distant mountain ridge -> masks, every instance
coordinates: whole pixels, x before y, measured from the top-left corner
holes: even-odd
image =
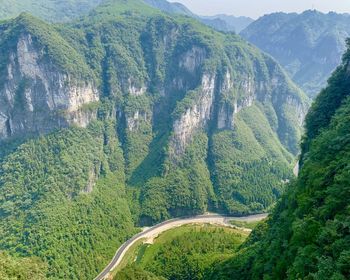
[[[27,12],[50,22],[66,22],[78,17],[86,15],[100,4],[107,3],[111,0],[72,0],[68,1],[46,0],[0,0],[0,19],[9,19],[17,16],[22,12]],[[247,17],[237,17],[229,15],[204,16],[200,16],[193,13],[184,4],[173,2],[169,2],[165,0],[142,0],[147,4],[164,12],[171,14],[177,14],[192,17],[217,30],[227,32],[234,32],[238,33],[250,24],[254,20]]]
[[[263,16],[251,24],[239,34],[259,48],[273,56],[287,71],[291,77],[309,96],[314,97],[325,85],[333,70],[340,64],[342,55],[346,49],[346,38],[350,36],[350,14],[339,14],[332,12],[326,14],[313,10],[309,10],[300,14],[292,13],[275,13]]]
[[[221,30],[222,31],[234,31],[237,33],[239,33],[247,27],[254,21],[252,18],[244,16],[236,16],[224,14],[217,14],[219,15],[209,16],[201,16],[202,20],[220,20],[224,22],[226,27]],[[220,30],[220,27],[215,28],[219,30]]]
[[[169,2],[165,0],[143,0],[144,2],[153,7],[161,10],[164,12],[166,12],[172,14],[181,14],[193,17],[197,16],[189,10],[186,6],[180,3],[174,2]]]
[[[255,20],[248,17],[241,17],[243,16],[237,17],[230,15],[220,14],[212,16],[205,16],[197,15],[190,11],[187,7],[180,3],[174,2],[169,2],[165,0],[145,0],[143,1],[152,6],[165,12],[173,14],[179,14],[186,15],[192,17],[213,28],[219,31],[230,32],[234,32],[238,33],[245,28]]]

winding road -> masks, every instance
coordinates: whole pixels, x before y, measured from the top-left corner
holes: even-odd
[[[136,242],[141,239],[145,239],[152,244],[154,237],[155,239],[158,235],[167,230],[187,224],[204,224],[206,223],[222,225],[229,225],[229,221],[233,220],[237,221],[248,222],[259,221],[267,217],[267,214],[261,214],[238,217],[228,216],[224,216],[216,214],[206,214],[208,215],[203,215],[185,218],[180,218],[168,220],[149,228],[146,228],[141,232],[125,242],[117,251],[112,260],[109,264],[94,280],[102,280],[107,279],[111,271],[115,269],[119,265],[129,248]]]

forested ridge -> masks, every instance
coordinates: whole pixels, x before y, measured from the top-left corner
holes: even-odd
[[[27,12],[49,21],[60,22],[64,22],[88,13],[91,9],[95,7],[104,0],[34,0],[0,0],[0,19],[7,19],[12,18],[17,16],[23,12]]]
[[[35,140],[30,141],[20,147],[16,152],[5,159],[1,166],[1,175],[0,179],[2,192],[0,213],[3,221],[0,233],[0,245],[2,249],[19,256],[38,256],[50,266],[46,276],[55,278],[72,279],[93,278],[103,266],[107,263],[117,247],[137,232],[132,220],[126,196],[124,182],[124,174],[121,150],[113,132],[113,123],[99,123],[92,124],[89,130],[75,128]]]

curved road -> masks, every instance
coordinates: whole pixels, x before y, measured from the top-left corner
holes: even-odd
[[[248,222],[259,221],[267,217],[267,214],[261,214],[238,217],[228,216],[224,216],[216,214],[210,214],[206,215],[202,215],[193,217],[185,218],[180,218],[168,220],[152,227],[146,229],[142,232],[134,236],[130,239],[125,242],[117,251],[115,255],[110,263],[94,280],[100,280],[107,279],[109,273],[117,267],[130,247],[137,241],[144,238],[152,240],[156,237],[161,233],[169,229],[181,226],[186,224],[199,223],[207,223],[223,225],[229,225],[229,220],[243,221]]]

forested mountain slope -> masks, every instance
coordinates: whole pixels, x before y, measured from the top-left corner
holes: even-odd
[[[311,109],[306,119],[306,134],[303,144],[302,165],[299,178],[289,186],[288,190],[283,196],[268,221],[253,232],[249,240],[241,249],[240,253],[218,266],[208,279],[345,279],[350,279],[350,162],[350,91],[350,41],[348,41],[348,50],[344,56],[342,63],[333,74],[329,81],[327,88],[321,92]]]
[[[8,19],[16,17],[22,12],[26,12],[48,21],[53,22],[66,22],[87,14],[98,5],[110,0],[0,0],[0,19]],[[179,3],[173,2],[169,2],[165,0],[144,0],[144,2],[153,7],[167,13],[174,14],[178,14],[195,18],[203,23],[216,29],[217,30],[227,32],[236,32],[238,33],[250,24],[254,20],[247,17],[237,17],[229,15],[219,15],[207,17],[194,14],[185,6]]]
[[[0,0],[0,19],[7,19],[12,18],[17,16],[23,12],[27,12],[49,21],[67,21],[85,14],[102,2],[104,0]]]
[[[233,214],[257,213],[269,207],[281,194],[287,181],[292,178],[293,157],[297,154],[301,127],[308,105],[306,97],[288,78],[276,62],[235,35],[219,33],[189,18],[166,15],[137,0],[111,0],[92,11],[88,16],[70,24],[50,25],[27,14],[0,24],[0,214],[2,221],[0,228],[0,250],[22,257],[37,256],[48,265],[47,277],[54,279],[92,279],[112,256],[116,247],[137,231],[133,224],[150,224],[175,216],[197,214],[209,210]]]
[[[244,38],[272,56],[284,67],[295,82],[311,97],[315,97],[326,84],[327,80],[335,69],[341,62],[341,57],[346,48],[345,39],[350,36],[350,14],[339,14],[332,12],[326,14],[316,11],[309,10],[299,14],[293,13],[289,14],[283,13],[275,13],[263,16],[251,24],[244,30],[240,33]]]
[[[47,267],[37,258],[17,258],[11,257],[7,254],[0,252],[0,279],[5,280],[21,279],[26,280],[33,280],[31,279],[41,280],[46,279],[46,275],[45,275]]]

